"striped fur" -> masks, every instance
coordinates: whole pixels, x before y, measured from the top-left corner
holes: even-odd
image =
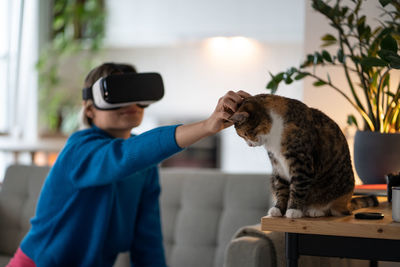
[[[353,197],[350,204],[350,210],[353,211],[359,209],[368,207],[377,206],[379,205],[379,203],[376,197],[377,196],[364,196],[360,197]]]
[[[352,201],[354,186],[354,176],[347,142],[338,125],[321,111],[308,107],[300,101],[279,96],[266,94],[262,94],[247,98],[231,118],[234,123],[237,134],[246,140],[250,146],[265,146],[273,168],[273,175],[271,186],[276,202],[269,212],[271,216],[286,216],[292,218],[296,218],[305,216],[316,217],[332,215],[337,216],[350,214],[354,208],[374,205],[373,201],[361,203],[357,200]]]

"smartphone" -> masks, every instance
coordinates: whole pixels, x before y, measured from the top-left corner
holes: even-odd
[[[373,220],[382,219],[384,218],[384,214],[380,213],[372,212],[358,212],[360,213],[356,213],[355,216],[356,219],[368,219]]]

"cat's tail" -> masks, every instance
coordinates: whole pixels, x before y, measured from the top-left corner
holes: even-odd
[[[371,207],[375,207],[379,205],[379,203],[377,197],[373,195],[367,195],[369,196],[354,197],[351,199],[350,206],[351,211],[363,208]]]

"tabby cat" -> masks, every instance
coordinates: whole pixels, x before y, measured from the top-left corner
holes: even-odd
[[[299,101],[275,95],[265,94],[260,94],[245,99],[236,112],[229,118],[234,123],[237,134],[246,140],[248,146],[265,146],[273,168],[272,191],[277,203],[267,212],[271,216],[285,216],[291,218],[299,218],[304,216],[313,217],[350,215],[351,211],[358,208],[377,205],[377,198],[352,198],[355,183],[351,160],[347,142],[338,125],[326,115],[317,109],[311,108]]]

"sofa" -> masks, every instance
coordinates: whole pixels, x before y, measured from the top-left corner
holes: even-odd
[[[247,225],[257,224],[262,216],[264,216],[270,204],[268,179],[266,175],[257,174],[251,175],[227,174],[219,171],[207,169],[173,169],[165,168],[160,170],[160,176],[162,192],[160,201],[165,250],[168,265],[172,267],[191,267],[224,266],[226,248],[235,232],[241,227]],[[30,226],[29,220],[33,215],[42,184],[49,170],[48,166],[44,167],[20,165],[12,165],[7,168],[0,193],[0,266],[4,266],[12,256]],[[117,260],[115,267],[129,266],[129,258],[127,254],[122,254]]]
[[[199,169],[171,169],[165,168],[160,170],[160,176],[162,192],[160,201],[165,250],[168,266],[173,267],[272,267],[276,266],[281,267],[285,266],[284,252],[284,233],[270,232],[261,232],[259,227],[260,218],[266,214],[271,202],[269,190],[269,176],[261,174],[230,174],[215,170]],[[45,167],[18,165],[11,165],[7,169],[0,191],[0,267],[5,266],[17,248],[21,240],[30,227],[29,219],[33,216],[40,190],[49,168]],[[300,266],[368,266],[368,262],[303,256],[300,259]],[[129,266],[129,257],[128,253],[121,253],[114,266],[119,267]]]

